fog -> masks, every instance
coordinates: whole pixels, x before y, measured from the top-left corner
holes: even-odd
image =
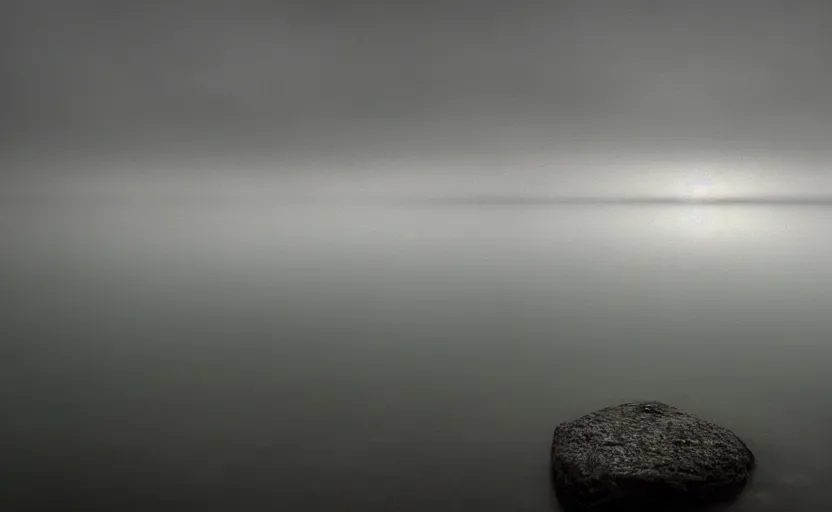
[[[7,174],[32,174],[34,167],[67,177],[66,166],[100,167],[98,174],[131,173],[139,166],[173,179],[219,173],[227,179],[258,170],[268,176],[315,173],[349,183],[352,174],[401,184],[437,174],[468,182],[493,174],[513,176],[514,186],[550,187],[578,172],[584,185],[601,182],[620,167],[672,167],[683,176],[692,168],[717,166],[718,172],[756,175],[759,167],[777,166],[776,177],[820,174],[829,161],[830,76],[825,56],[830,42],[829,5],[814,1],[601,2],[422,2],[417,6],[409,2],[190,2],[183,0],[154,4],[115,1],[104,8],[92,1],[13,1],[2,23],[4,41],[3,137]],[[644,193],[634,183],[623,193]]]
[[[830,7],[824,2],[727,1],[715,2],[369,2],[106,2],[13,1],[0,20],[4,84],[0,96],[0,452],[0,508],[22,512],[40,510],[322,510],[559,510],[550,487],[548,448],[555,424],[624,400],[662,400],[731,428],[746,440],[760,461],[755,480],[731,511],[828,510],[824,479],[830,469],[829,345],[832,303],[830,151]]]

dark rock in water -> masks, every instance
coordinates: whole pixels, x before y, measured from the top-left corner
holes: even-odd
[[[606,408],[555,427],[551,451],[551,459],[554,483],[558,498],[567,510],[601,511],[670,509],[675,510],[729,500],[739,494],[749,479],[755,464],[755,457],[745,444],[731,431],[660,402],[636,402]]]

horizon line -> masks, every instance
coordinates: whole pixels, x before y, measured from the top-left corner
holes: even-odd
[[[681,206],[832,206],[832,195],[743,195],[702,198],[694,198],[670,196],[602,196],[581,195],[568,196],[511,194],[479,194],[475,195],[439,196],[408,196],[399,198],[394,202],[405,204],[490,206],[543,206],[598,205],[623,206],[656,205]]]

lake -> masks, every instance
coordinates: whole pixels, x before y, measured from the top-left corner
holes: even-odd
[[[277,203],[182,201],[163,202],[24,202],[6,205],[0,218],[0,404],[3,412],[0,505],[3,510],[164,511],[425,511],[558,511],[548,476],[549,445],[555,424],[627,400],[662,400],[731,428],[747,441],[760,460],[754,483],[730,511],[815,511],[832,508],[824,477],[832,471],[832,343],[832,209],[819,205],[634,205]]]

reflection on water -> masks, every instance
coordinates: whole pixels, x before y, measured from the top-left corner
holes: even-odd
[[[684,237],[712,237],[716,236],[741,237],[758,236],[761,229],[765,229],[761,224],[765,223],[766,212],[759,209],[735,207],[714,207],[707,205],[693,205],[682,208],[675,208],[657,215],[660,220],[655,223],[669,234]]]
[[[160,510],[547,510],[552,507],[547,470],[548,445],[553,425],[604,405],[632,399],[665,400],[726,425],[745,437],[761,459],[755,485],[734,510],[823,510],[832,503],[820,488],[830,460],[829,340],[832,329],[832,270],[825,257],[832,249],[832,209],[727,205],[489,206],[249,205],[152,207],[90,205],[25,211],[21,206],[3,216],[0,375],[4,413],[3,501],[7,509]]]

